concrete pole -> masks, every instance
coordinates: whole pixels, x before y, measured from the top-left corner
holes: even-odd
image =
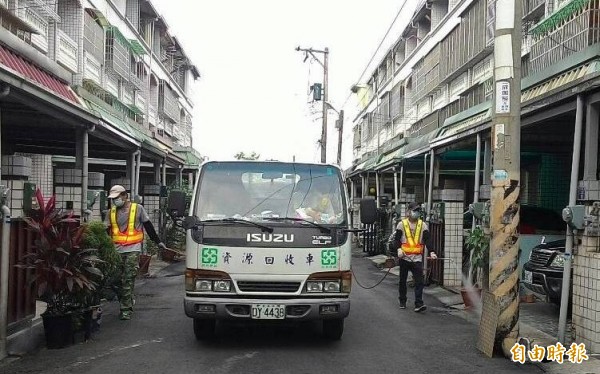
[[[484,142],[483,163],[483,184],[485,185],[489,185],[491,181],[491,152],[490,139],[486,138]]]
[[[324,53],[324,65],[323,63],[324,71],[324,77],[323,90],[324,88],[323,97],[324,101],[323,102],[322,124],[321,145],[321,163],[326,163],[327,137],[327,117],[328,105],[327,107],[329,89],[328,82],[328,54],[329,56],[328,48],[325,48]]]
[[[81,132],[82,155],[81,166],[81,218],[87,221],[87,209],[88,211],[87,202],[88,188],[89,178],[88,174],[89,160],[89,135],[87,129]]]
[[[167,185],[167,179],[166,174],[167,176],[167,172],[166,157],[163,161],[162,168],[162,185],[165,186]]]
[[[161,165],[160,161],[155,160],[154,163],[154,183],[156,184],[160,184],[161,178]]]
[[[398,192],[398,173],[394,170],[393,176],[394,180],[394,203],[396,207],[398,204],[399,199]]]
[[[520,0],[497,0],[494,51],[494,81],[492,123],[492,141],[493,163],[490,217],[491,230],[489,288],[498,302],[500,313],[496,330],[495,341],[501,344],[502,351],[506,357],[511,357],[511,349],[519,338],[519,278],[518,267],[519,235],[516,227],[519,221],[520,169],[520,154],[521,132],[520,125],[521,77],[522,5]]]
[[[379,210],[380,206],[380,201],[379,196],[380,198],[380,192],[379,173],[377,172],[375,172],[376,186],[376,206]]]
[[[481,154],[481,134],[477,133],[476,157],[475,161],[476,165],[475,164],[474,193],[473,202],[476,203],[479,201],[480,185],[480,170],[481,160],[480,162]],[[472,230],[476,229],[475,228],[476,219],[473,214],[472,221]]]
[[[177,170],[176,181],[177,186],[180,188],[182,187],[183,175],[183,165],[179,165]]]
[[[434,176],[437,172],[436,169],[435,157],[435,153],[432,148],[430,151],[430,164],[429,181],[427,203],[427,220],[430,224],[431,216],[433,193]],[[427,274],[428,262],[427,260],[428,254],[425,250],[423,253],[423,270],[425,278],[427,279]],[[429,247],[427,250],[431,250]]]
[[[588,104],[586,118],[586,130],[584,154],[585,154],[583,180],[597,180],[598,178],[597,171],[598,173],[598,150],[599,128],[599,114],[598,107],[593,104]]]
[[[571,270],[572,256],[574,244],[574,238],[576,231],[571,229],[567,224],[567,230],[564,259],[561,300],[558,331],[558,339],[562,344],[566,345],[565,336],[566,328],[567,312],[571,282]],[[576,203],[579,165],[581,148],[581,143],[583,122],[584,100],[582,96],[578,94],[577,98],[576,117],[575,125],[571,173],[569,197],[569,206],[574,206]]]

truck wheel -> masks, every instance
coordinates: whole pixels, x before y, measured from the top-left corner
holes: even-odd
[[[323,320],[323,333],[324,337],[330,340],[340,340],[343,334],[344,328],[344,319],[330,319],[328,320]]]
[[[196,339],[200,341],[205,340],[209,340],[215,336],[216,321],[209,319],[194,319],[193,322],[194,332]]]

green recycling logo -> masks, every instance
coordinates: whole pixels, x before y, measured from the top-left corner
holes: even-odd
[[[335,250],[330,249],[328,250],[322,250],[321,253],[321,263],[322,267],[327,268],[333,268],[337,266],[337,251]]]
[[[202,265],[212,266],[216,266],[218,258],[218,249],[216,248],[212,248],[204,247],[206,248],[202,248],[201,261]]]

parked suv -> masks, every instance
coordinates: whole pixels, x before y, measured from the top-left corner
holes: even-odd
[[[529,289],[541,295],[546,296],[547,300],[558,305],[561,303],[562,285],[564,263],[565,239],[545,243],[541,243],[533,248],[528,262],[524,263],[522,281],[524,286]]]

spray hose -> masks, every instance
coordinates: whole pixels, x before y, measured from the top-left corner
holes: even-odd
[[[372,289],[376,287],[382,283],[385,278],[389,275],[393,267],[390,266],[386,272],[383,276],[378,282],[371,286],[364,286],[359,282],[357,277],[352,268],[351,269],[354,279],[358,285],[360,287],[364,289]],[[451,262],[456,262],[454,259],[450,258],[444,258],[438,257],[434,259],[437,260],[447,260]],[[432,257],[427,257],[428,260],[433,259]],[[388,260],[393,258],[389,257]]]

